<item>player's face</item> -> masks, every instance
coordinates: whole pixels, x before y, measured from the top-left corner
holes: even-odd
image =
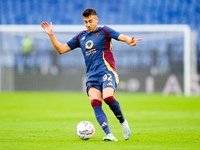
[[[89,33],[90,32],[94,32],[95,31],[97,27],[98,19],[96,15],[91,15],[87,17],[83,17],[85,25]]]

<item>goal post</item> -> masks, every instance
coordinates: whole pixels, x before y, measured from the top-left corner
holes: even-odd
[[[190,66],[191,62],[190,58],[191,58],[190,50],[191,46],[191,31],[188,25],[133,25],[135,26],[129,25],[120,26],[116,25],[111,26],[118,31],[123,32],[183,32],[184,40],[184,94],[187,96],[191,95],[191,68]]]
[[[175,90],[179,91],[183,90],[184,95],[189,96],[192,94],[192,88],[191,77],[193,70],[196,74],[195,65],[191,66],[192,49],[191,51],[192,44],[191,37],[191,28],[187,25],[108,25],[108,26],[121,33],[127,34],[136,38],[143,38],[143,40],[137,43],[139,44],[131,50],[131,48],[124,45],[119,42],[122,46],[120,46],[113,39],[113,51],[115,56],[115,48],[117,57],[116,55],[117,68],[124,70],[123,67],[127,68],[126,72],[130,71],[133,77],[129,77],[122,72],[120,76],[122,76],[122,83],[119,87],[122,91],[137,92],[145,92],[145,89],[150,88],[150,91],[157,92],[163,92],[158,88],[165,86],[165,82],[169,79],[170,74],[174,74],[172,70],[174,60],[178,70],[182,70],[177,74],[182,74],[178,80],[183,80]],[[6,60],[4,55],[10,59],[16,59],[11,61],[10,65],[13,69],[15,73],[20,67],[16,69],[16,61],[19,62],[21,58],[18,54],[20,50],[20,45],[19,43],[22,38],[28,35],[36,41],[36,51],[38,51],[38,46],[42,54],[42,47],[49,47],[50,41],[40,25],[0,25],[1,44],[0,48],[0,91],[4,91],[3,85],[7,84],[3,82],[6,75],[3,75],[5,71],[1,68],[5,68],[8,66],[4,60]],[[84,25],[53,25],[54,32],[60,41],[65,42],[82,30],[86,30]],[[63,62],[58,62],[64,67],[66,67],[74,72],[74,68],[78,67],[80,70],[84,68],[84,61],[73,59],[81,57],[80,53],[70,54],[71,56],[68,67],[66,64],[67,60],[63,57]],[[53,58],[48,58],[49,56],[43,58],[48,59],[45,67],[41,59],[42,68],[40,65],[40,70],[43,75],[47,75],[48,71],[44,71],[46,66],[46,70],[52,70],[56,74],[55,68],[48,68]],[[18,72],[19,76],[14,76],[14,84],[10,85],[15,86],[10,89],[19,90],[24,90],[20,88],[18,89],[18,85],[17,79],[24,79],[19,75],[27,74],[28,71],[24,73]],[[138,81],[134,79],[137,78],[133,72],[138,69],[139,65],[139,71],[145,77],[141,79],[141,75],[138,75]],[[177,49],[172,47],[177,47],[181,58],[183,54],[182,59],[177,60],[179,56],[174,57],[177,54],[170,54]],[[28,60],[28,66],[34,65],[29,62],[40,57],[35,54],[33,59],[32,56]],[[158,85],[157,90],[153,85],[162,80],[162,75],[165,78],[162,84]],[[170,50],[166,52],[163,47],[167,45]],[[44,87],[42,90],[53,90]],[[151,72],[147,77],[143,74]],[[171,84],[173,87],[174,82],[172,77]],[[155,57],[154,59],[149,59],[150,56]],[[163,57],[164,54],[171,58]],[[143,60],[138,59],[141,55]],[[36,90],[38,89],[30,88],[30,90]],[[141,87],[143,90],[137,90]],[[125,49],[124,53],[121,49]],[[38,65],[38,61],[34,63]],[[152,63],[151,67],[148,63]],[[159,68],[156,64],[160,64]],[[160,59],[167,59],[164,61]],[[49,79],[48,84],[51,82]],[[191,69],[192,66],[195,69]],[[26,76],[27,80],[28,80],[28,76]],[[144,85],[150,85],[147,87]],[[11,52],[8,53],[9,49]],[[180,85],[180,90],[178,90]],[[145,43],[145,46],[142,44]],[[181,65],[180,60],[182,61]],[[151,47],[151,49],[147,48]],[[162,56],[162,58],[158,57]],[[123,79],[127,81],[123,81]]]

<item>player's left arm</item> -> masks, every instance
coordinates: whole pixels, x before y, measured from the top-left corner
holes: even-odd
[[[126,35],[122,34],[121,34],[118,36],[118,40],[121,41],[122,41],[130,45],[131,46],[136,46],[138,41],[143,40],[141,38],[137,39],[134,38],[134,35],[132,38]]]

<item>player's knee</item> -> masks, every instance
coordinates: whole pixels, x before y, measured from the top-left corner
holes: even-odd
[[[94,99],[97,100],[101,101],[102,99],[101,95],[102,95],[100,91],[97,89],[93,87],[91,87],[88,92],[88,95],[91,101]]]
[[[113,96],[109,96],[109,97],[104,98],[105,103],[109,105],[112,104],[115,100],[115,98]]]
[[[91,104],[93,108],[97,106],[102,106],[102,102],[96,99],[92,99],[94,100],[91,100]]]

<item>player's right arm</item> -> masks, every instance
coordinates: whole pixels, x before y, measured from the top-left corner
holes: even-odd
[[[63,44],[60,43],[56,38],[53,32],[53,27],[52,22],[50,22],[50,26],[47,22],[43,22],[42,21],[41,26],[44,30],[49,36],[51,40],[52,43],[59,54],[62,54],[71,50],[71,49],[68,45],[67,43]]]

